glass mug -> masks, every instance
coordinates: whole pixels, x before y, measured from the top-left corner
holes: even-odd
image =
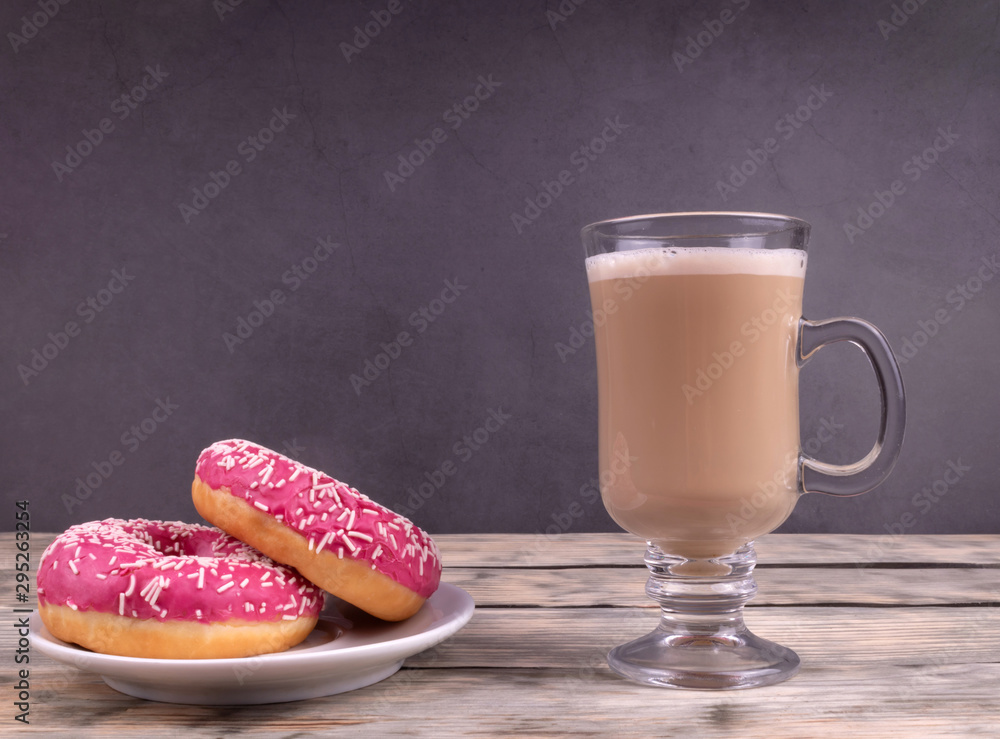
[[[884,480],[894,466],[902,444],[905,419],[904,389],[897,364],[885,337],[872,325],[855,317],[812,322],[801,317],[809,224],[799,219],[760,213],[682,213],[631,217],[594,223],[582,229],[594,321],[599,391],[599,461],[603,504],[618,524],[649,542],[645,559],[650,575],[645,592],[662,606],[657,630],[612,650],[607,661],[618,674],[643,683],[673,687],[713,689],[754,687],[778,682],[796,674],[800,662],[794,651],[751,634],[743,623],[742,606],[755,595],[753,540],[777,528],[789,515],[801,493],[816,492],[845,496],[868,492]],[[799,434],[798,373],[801,366],[823,345],[847,340],[860,346],[872,363],[881,392],[881,421],[874,449],[856,464],[836,465],[814,459],[802,452]]]

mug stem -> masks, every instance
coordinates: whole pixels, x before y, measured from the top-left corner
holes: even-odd
[[[650,573],[646,588],[647,595],[660,605],[661,615],[657,630],[612,650],[608,658],[610,667],[624,677],[646,684],[693,689],[727,689],[756,687],[781,682],[798,672],[799,658],[792,650],[756,636],[746,628],[743,616],[743,607],[757,592],[752,572],[757,558],[751,541],[731,555],[707,560],[691,560],[667,554],[654,544],[649,543],[645,560]]]

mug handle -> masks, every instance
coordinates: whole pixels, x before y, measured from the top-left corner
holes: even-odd
[[[838,318],[821,321],[812,321],[800,318],[797,363],[800,368],[822,347],[840,341],[850,341],[862,349],[872,364],[879,385],[881,401],[881,417],[877,440],[869,453],[854,464],[839,465],[823,462],[799,452],[799,482],[801,492],[815,492],[840,496],[852,496],[868,492],[884,481],[896,463],[903,442],[905,421],[905,401],[903,383],[897,362],[885,337],[872,323],[856,318]]]

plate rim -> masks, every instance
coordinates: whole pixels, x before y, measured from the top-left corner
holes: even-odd
[[[266,670],[269,664],[278,669],[292,664],[334,662],[350,662],[352,658],[377,657],[382,661],[389,662],[407,658],[449,638],[463,628],[471,619],[475,610],[475,602],[469,593],[456,585],[442,582],[421,608],[436,606],[445,612],[442,621],[416,633],[373,643],[365,643],[339,648],[322,648],[338,641],[332,641],[308,651],[288,651],[244,657],[180,659],[148,658],[103,654],[59,640],[46,629],[44,635],[38,627],[44,627],[39,611],[35,608],[30,615],[30,634],[39,650],[49,658],[91,673],[116,676],[118,672],[115,668],[157,667],[175,669],[186,667],[207,670],[245,666],[253,659],[255,672]],[[454,598],[455,602],[451,608],[446,609],[434,602]],[[79,656],[88,657],[87,664],[79,664]]]

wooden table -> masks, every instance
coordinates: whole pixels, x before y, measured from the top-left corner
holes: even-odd
[[[579,735],[831,737],[946,736],[998,736],[1000,727],[1000,536],[939,536],[771,535],[758,542],[758,595],[748,608],[747,623],[756,633],[794,648],[803,660],[800,673],[787,683],[745,691],[711,692],[647,688],[620,679],[606,667],[608,648],[653,629],[658,613],[644,595],[643,543],[625,534],[572,534],[552,538],[523,535],[438,535],[446,566],[445,580],[468,590],[478,605],[472,622],[450,640],[413,658],[394,677],[356,692],[295,703],[245,707],[199,707],[148,702],[116,693],[94,675],[59,665],[34,650],[31,654],[31,725],[13,721],[14,654],[18,637],[14,628],[0,629],[4,713],[0,721],[0,736],[37,732],[61,736],[194,737],[238,734],[256,737],[300,736],[299,732],[350,736]],[[14,624],[14,535],[1,534],[0,545],[4,623]],[[31,534],[33,567],[53,535]]]

